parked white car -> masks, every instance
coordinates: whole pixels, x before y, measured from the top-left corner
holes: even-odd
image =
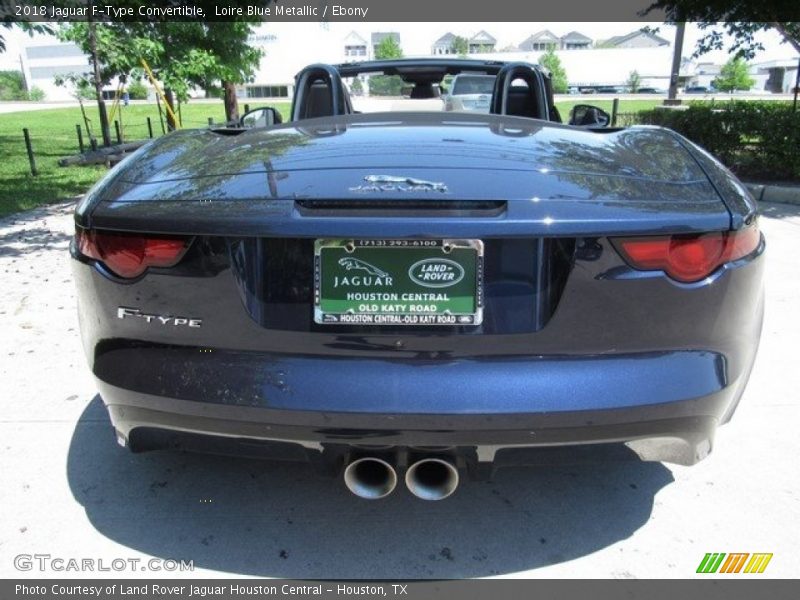
[[[495,75],[465,74],[459,74],[453,78],[449,91],[444,97],[444,111],[464,111],[489,112],[495,79]]]

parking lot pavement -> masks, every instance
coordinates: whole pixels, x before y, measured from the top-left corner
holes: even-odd
[[[80,345],[67,248],[72,226],[69,206],[49,207],[0,221],[0,382],[3,406],[0,421],[0,577],[148,575],[153,576],[278,576],[298,578],[446,578],[494,576],[551,577],[691,577],[706,552],[769,552],[775,554],[762,578],[800,576],[800,468],[798,340],[800,336],[800,271],[795,251],[800,234],[800,206],[763,205],[762,227],[768,239],[767,308],[759,359],[735,419],[718,433],[714,454],[693,468],[633,462],[502,470],[493,482],[465,483],[450,500],[425,504],[401,490],[382,502],[364,502],[349,494],[340,480],[320,479],[306,466],[163,452],[135,456],[116,446],[105,411],[89,376]],[[94,572],[47,570],[18,571],[15,556],[36,554],[65,559],[93,559]],[[131,559],[192,559],[195,572],[141,571],[144,561],[131,570]]]

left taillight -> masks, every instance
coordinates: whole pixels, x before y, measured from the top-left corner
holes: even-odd
[[[737,231],[725,232],[716,232],[693,235],[654,236],[614,239],[613,243],[625,260],[633,267],[640,270],[661,270],[677,281],[688,283],[702,280],[724,264],[743,258],[756,250],[760,242],[760,233],[756,223]]]
[[[135,234],[87,230],[78,228],[75,233],[78,250],[83,255],[102,262],[109,270],[119,277],[126,278],[138,277],[150,267],[170,267],[176,265],[183,256],[189,246],[190,238],[173,236],[144,236]]]

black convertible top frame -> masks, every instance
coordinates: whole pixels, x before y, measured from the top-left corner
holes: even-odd
[[[496,75],[507,63],[503,61],[490,61],[467,59],[419,58],[421,59],[398,59],[343,63],[335,66],[342,77],[350,77],[361,74],[378,72],[388,75],[398,75],[408,82],[429,81],[429,74],[440,75],[440,79],[446,75],[454,75],[465,72],[485,73],[491,75]],[[415,76],[423,76],[416,80]],[[532,68],[539,68],[531,64]]]
[[[337,91],[345,89],[341,79],[365,74],[378,74],[401,77],[406,83],[421,84],[439,83],[445,76],[463,73],[477,73],[498,76],[493,96],[491,112],[495,114],[512,114],[558,122],[562,122],[554,105],[550,73],[539,66],[527,63],[451,58],[417,58],[384,60],[344,63],[336,65],[311,65],[296,75],[297,91],[293,102],[292,120],[302,119],[307,112],[306,108],[309,85],[315,82],[319,85],[324,82],[329,88]],[[352,111],[345,99],[337,98],[338,92],[330,100],[332,115],[345,114]],[[510,97],[516,97],[517,112],[511,112]],[[524,80],[525,86],[511,85],[516,80]]]

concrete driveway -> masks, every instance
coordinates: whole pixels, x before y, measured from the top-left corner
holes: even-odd
[[[116,445],[106,413],[90,379],[78,337],[75,301],[67,250],[71,229],[70,206],[49,207],[0,221],[0,379],[2,410],[0,417],[0,577],[85,576],[270,576],[302,578],[618,577],[691,577],[706,552],[770,552],[775,554],[762,578],[800,576],[800,468],[798,340],[800,336],[800,270],[795,252],[800,236],[800,206],[763,205],[762,227],[768,239],[767,313],[759,357],[748,389],[734,420],[719,432],[714,454],[695,467],[629,462],[502,471],[493,482],[465,483],[451,500],[427,504],[400,490],[385,501],[365,502],[353,497],[339,480],[320,479],[306,466],[174,453],[130,454]],[[54,559],[91,559],[95,569],[126,563],[125,570],[93,572],[53,570]],[[159,566],[132,562],[151,558],[193,561],[194,572],[141,571]],[[33,571],[17,571],[14,560],[21,567],[31,555]],[[38,563],[32,555],[50,555]]]

